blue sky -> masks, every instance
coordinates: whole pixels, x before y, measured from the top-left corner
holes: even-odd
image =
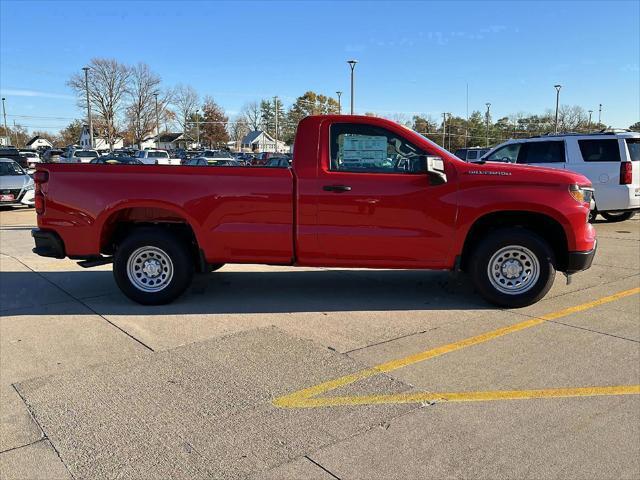
[[[356,57],[356,110],[388,114],[399,112],[438,115],[445,110],[464,117],[466,110],[466,87],[469,83],[469,110],[484,110],[484,102],[491,102],[494,118],[516,112],[541,113],[555,104],[554,84],[562,83],[561,104],[577,104],[597,112],[599,102],[603,104],[603,122],[621,128],[640,120],[639,68],[640,48],[640,2],[402,2],[150,2],[118,1],[105,2],[15,1],[0,0],[0,89],[7,100],[8,123],[19,122],[33,129],[57,130],[81,114],[65,82],[93,57],[113,57],[125,63],[145,62],[160,75],[167,87],[180,83],[193,85],[202,95],[209,94],[233,116],[246,102],[278,94],[287,105],[307,89],[327,94],[344,91],[343,104],[348,104],[349,68],[345,60]]]

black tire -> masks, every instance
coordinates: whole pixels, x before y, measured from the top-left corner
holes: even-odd
[[[213,272],[218,270],[224,266],[226,264],[223,263],[219,264],[208,264],[209,272]]]
[[[145,305],[160,305],[170,303],[181,295],[188,287],[192,280],[194,272],[194,262],[186,245],[177,237],[161,228],[140,228],[132,232],[117,248],[114,259],[113,270],[116,283],[124,294],[135,302]],[[158,260],[150,258],[161,270],[159,275],[164,275],[164,266],[160,262],[166,259],[170,260],[167,270],[171,267],[171,276],[161,280],[144,275],[142,281],[150,277],[150,282],[158,280],[158,291],[145,291],[138,287],[129,277],[128,273],[130,257],[133,265],[135,259],[141,260],[140,256],[147,250],[157,252]],[[140,275],[136,272],[132,271],[132,275]]]
[[[533,232],[522,228],[502,228],[491,233],[480,242],[472,254],[469,270],[475,287],[482,297],[491,303],[504,307],[517,308],[528,306],[542,299],[550,289],[555,278],[554,257],[553,253],[546,241]],[[531,273],[528,287],[526,287],[526,276],[522,282],[522,291],[518,293],[517,280],[510,280],[504,270],[509,259],[516,270],[522,268],[521,272],[533,272],[538,271],[538,277]],[[509,247],[513,247],[517,253],[502,254],[492,261],[494,265],[504,266],[491,271],[495,273],[493,280],[489,275],[489,263],[498,252],[504,251]],[[495,284],[501,284],[501,291]],[[503,291],[513,289],[509,294]],[[534,267],[537,260],[537,268]]]
[[[609,222],[613,223],[614,222],[620,222],[625,221],[630,219],[634,216],[635,212],[633,211],[624,211],[620,212],[599,212],[602,217]]]

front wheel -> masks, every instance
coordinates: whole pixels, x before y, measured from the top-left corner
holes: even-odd
[[[527,306],[537,302],[545,296],[553,284],[555,273],[553,254],[546,241],[531,231],[518,228],[503,228],[493,232],[481,241],[473,253],[470,271],[474,285],[483,298],[490,302],[503,307],[516,308]]]
[[[194,271],[194,261],[179,239],[170,233],[158,228],[141,228],[126,238],[116,250],[114,261],[113,271],[116,282],[123,293],[132,300],[145,305],[159,305],[169,303],[181,295],[191,283]]]
[[[634,216],[635,212],[633,211],[623,211],[619,212],[599,212],[604,217],[607,222],[620,222],[625,221],[630,219]]]

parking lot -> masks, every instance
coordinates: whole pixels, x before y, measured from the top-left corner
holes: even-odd
[[[640,478],[640,217],[621,223],[596,223],[600,243],[592,269],[574,276],[569,286],[560,273],[545,300],[520,310],[497,310],[478,297],[466,279],[445,272],[323,269],[230,265],[210,275],[198,277],[187,294],[168,307],[144,307],[127,300],[114,285],[110,265],[86,270],[69,260],[50,260],[31,253],[35,213],[29,209],[0,210],[0,390],[1,394],[0,475],[3,479],[60,478],[250,478],[254,479],[467,478]]]

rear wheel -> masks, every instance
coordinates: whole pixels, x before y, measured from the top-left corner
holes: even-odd
[[[500,306],[512,308],[523,307],[535,303],[544,297],[553,284],[555,273],[553,253],[546,242],[533,232],[518,228],[505,228],[494,231],[479,243],[472,256],[470,272],[476,289],[486,300]]]
[[[635,212],[633,211],[623,211],[621,212],[598,212],[609,222],[618,222],[625,221],[630,219],[634,216]]]
[[[134,232],[123,241],[116,251],[113,270],[116,282],[123,293],[132,300],[145,305],[157,305],[169,303],[178,297],[184,292],[191,282],[194,270],[194,262],[188,252],[179,239],[170,233],[158,228],[144,228]]]

